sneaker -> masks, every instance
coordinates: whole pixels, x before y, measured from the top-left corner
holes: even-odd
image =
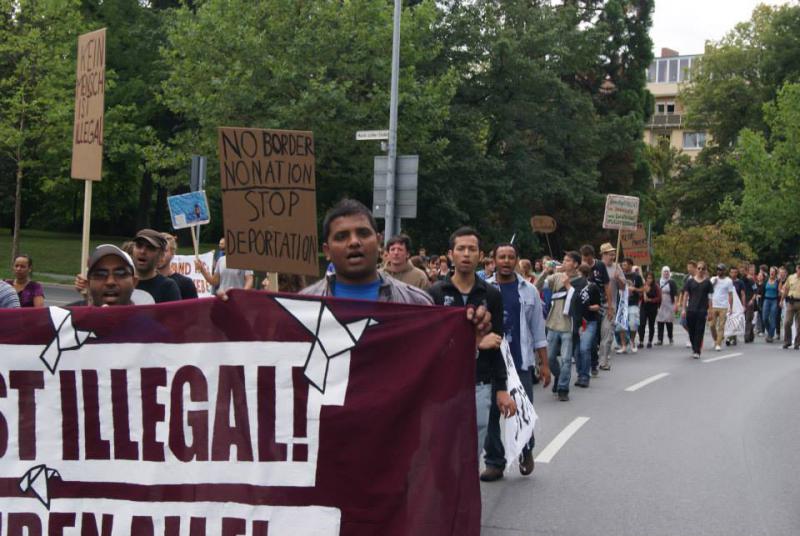
[[[649,342],[648,342],[646,346],[648,349],[652,348],[653,344]]]
[[[700,354],[698,353],[693,353],[691,357],[694,359],[700,359]]]
[[[720,345],[715,345],[714,350],[717,351],[721,351],[721,349]]]
[[[644,344],[641,342],[639,342],[638,347],[640,349],[644,348]]]
[[[593,377],[597,377],[599,374],[598,368],[592,368],[591,370],[591,374]]]
[[[620,347],[616,350],[616,354],[622,354],[626,353],[626,348],[624,347]]]
[[[674,340],[673,339],[669,339],[669,344],[671,347],[674,343]]]
[[[632,351],[634,354],[637,353],[638,349],[636,345],[632,345]]]
[[[788,344],[784,344],[782,347],[782,349],[787,349],[791,346]]]
[[[663,341],[658,341],[654,344],[657,346],[661,346],[663,345]]]
[[[794,350],[800,350],[800,345],[794,345]]]
[[[533,471],[535,466],[534,459],[532,455],[532,450],[526,450],[519,456],[519,470],[521,475],[526,476],[530,475]]]
[[[480,475],[480,481],[487,482],[491,482],[499,480],[503,478],[503,469],[499,467],[488,465],[484,471]]]
[[[691,342],[689,342],[687,341],[685,345],[686,346],[684,347],[691,348]]]
[[[605,371],[610,371],[611,369],[612,368],[608,365],[601,365],[600,364],[599,369]]]
[[[583,388],[588,388],[589,386],[589,380],[577,380],[574,384],[575,386]]]
[[[559,391],[558,394],[558,400],[561,401],[569,401],[569,398],[568,391]]]

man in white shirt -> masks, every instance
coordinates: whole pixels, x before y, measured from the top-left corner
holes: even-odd
[[[724,336],[726,322],[728,313],[732,310],[733,304],[733,296],[735,292],[735,288],[731,279],[725,275],[727,268],[724,264],[717,264],[717,276],[711,279],[714,290],[712,297],[712,307],[709,314],[709,322],[711,326],[711,333],[715,343],[715,350],[720,351]]]

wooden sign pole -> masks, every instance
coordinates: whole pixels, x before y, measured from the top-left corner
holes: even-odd
[[[193,248],[196,260],[199,260],[199,237],[198,239],[199,231],[199,226],[193,226],[190,230],[193,242]]]
[[[92,205],[92,180],[85,180],[84,206],[83,213],[82,241],[81,254],[81,260],[80,273],[85,277],[87,274],[88,268],[90,229]]]
[[[553,255],[552,250],[549,239],[549,233],[545,233],[547,244],[551,259],[552,259]]]

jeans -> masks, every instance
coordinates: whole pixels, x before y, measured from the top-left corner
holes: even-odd
[[[701,354],[705,330],[705,325],[707,316],[707,312],[690,311],[686,311],[686,321],[693,352],[697,354]]]
[[[657,326],[658,330],[658,339],[659,343],[663,343],[664,328],[666,327],[669,340],[671,344],[673,340],[673,322],[658,322]]]
[[[478,442],[478,460],[480,458],[487,435],[487,431],[490,413],[490,408],[495,405],[492,402],[492,396],[493,392],[491,384],[480,384],[475,387],[476,407],[477,420]]]
[[[578,380],[587,383],[590,379],[591,362],[592,358],[592,352],[596,338],[598,323],[597,321],[587,321],[585,330],[580,333],[580,351],[576,367]]]
[[[754,327],[753,322],[755,311],[755,307],[753,303],[747,306],[745,313],[745,334],[744,339],[745,343],[753,342],[754,338]]]
[[[792,324],[794,323],[795,336],[794,337],[794,346],[796,347],[800,346],[800,300],[795,300],[786,304],[786,311],[784,327],[784,345],[788,346],[792,345]]]
[[[560,392],[568,392],[570,384],[572,351],[572,332],[562,332],[551,330],[547,334],[549,364],[556,390]]]
[[[504,469],[506,465],[505,452],[501,437],[500,420],[500,413],[496,404],[491,404],[488,425],[488,432],[484,443],[485,455],[485,462],[486,466],[492,466]],[[531,402],[533,402],[533,366],[527,370],[515,369],[518,375],[522,384],[526,394]],[[535,439],[533,434],[523,451],[524,453],[533,449],[535,445]]]
[[[599,353],[599,366],[608,367],[612,350],[612,345],[614,340],[615,330],[614,322],[604,315],[602,321],[600,332],[601,338]]]
[[[640,322],[639,331],[638,329],[640,343],[644,345],[645,339],[645,332],[647,327],[649,327],[649,337],[648,342],[652,344],[655,333],[655,323],[658,311],[658,304],[651,303],[647,303],[642,307],[643,317]]]
[[[767,336],[771,339],[775,336],[777,312],[777,299],[773,298],[765,298],[763,302],[763,317]]]

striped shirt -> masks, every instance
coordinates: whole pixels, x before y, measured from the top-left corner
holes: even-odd
[[[4,281],[0,281],[0,308],[19,308],[20,306],[18,297],[15,288]]]

